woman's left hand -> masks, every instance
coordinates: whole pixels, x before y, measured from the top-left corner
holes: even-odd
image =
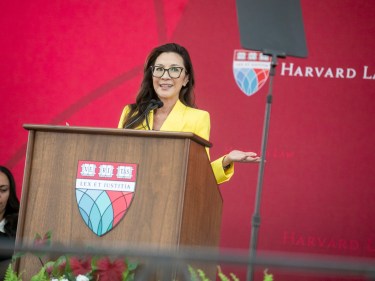
[[[223,165],[224,167],[234,162],[249,163],[257,163],[261,161],[261,157],[257,156],[257,154],[253,152],[245,152],[237,150],[234,150],[232,151],[224,157],[223,161]]]

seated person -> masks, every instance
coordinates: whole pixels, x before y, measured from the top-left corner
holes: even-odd
[[[15,241],[18,219],[19,205],[19,201],[16,194],[16,190],[14,178],[11,172],[6,168],[0,165],[0,238],[3,243],[11,243],[11,245],[14,245]],[[12,255],[0,253],[0,280],[4,279],[5,272],[8,266],[11,261]]]

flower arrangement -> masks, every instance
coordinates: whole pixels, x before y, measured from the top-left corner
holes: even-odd
[[[31,281],[89,281],[93,280],[110,281],[130,281],[134,280],[134,272],[137,266],[136,264],[130,263],[125,260],[120,259],[116,259],[112,261],[107,257],[101,258],[85,258],[81,259],[74,257],[61,256],[55,261],[51,261],[45,264],[36,275],[31,278]],[[21,274],[19,276],[13,270],[10,264],[5,275],[5,281],[22,281]]]
[[[43,254],[35,254],[38,258],[42,266],[37,274],[31,277],[30,281],[133,281],[138,267],[138,263],[129,261],[128,259],[120,259],[122,258],[111,259],[107,256],[101,257],[79,257],[63,255],[54,260],[46,262],[42,262]],[[190,281],[211,281],[205,274],[203,270],[188,266],[188,270],[190,275]],[[52,234],[49,230],[43,237],[39,234],[36,234],[33,245],[36,247],[41,246],[50,246]],[[4,281],[22,281],[22,273],[18,274],[14,271],[11,263],[6,270]],[[218,265],[218,276],[220,281],[241,281],[232,273],[227,277]],[[273,281],[273,276],[265,270],[263,281]],[[23,256],[25,253],[16,253],[13,257],[13,261]]]
[[[191,277],[190,281],[212,281],[206,276],[204,271],[200,269],[194,269],[193,267],[189,266],[189,270],[190,276]],[[220,281],[240,281],[240,280],[235,274],[231,273],[230,272],[229,277],[223,273],[219,265],[218,267],[218,276]],[[264,270],[264,277],[263,281],[273,281],[273,276],[272,274],[268,274],[268,269]]]
[[[39,272],[35,275],[31,277],[31,281],[92,281],[96,280],[105,281],[133,281],[135,272],[138,265],[136,262],[130,262],[129,260],[117,258],[112,260],[108,257],[78,257],[66,255],[62,255],[53,261],[43,262],[42,259],[44,255],[36,254],[42,266]],[[33,244],[35,247],[46,246],[51,246],[51,241],[52,235],[50,230],[43,237],[39,234],[36,234]],[[10,264],[7,269],[4,281],[22,281],[22,273],[18,274],[15,272]],[[16,253],[13,257],[13,261],[23,256],[25,253]]]

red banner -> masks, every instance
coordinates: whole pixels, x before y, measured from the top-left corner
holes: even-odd
[[[211,140],[214,145],[210,152],[213,159],[235,149],[260,152],[261,139],[268,82],[252,96],[244,95],[233,77],[233,53],[241,48],[234,0],[216,1],[181,0],[173,1],[37,1],[3,1],[0,5],[3,40],[0,47],[1,91],[0,107],[3,117],[0,122],[2,137],[0,144],[1,162],[12,170],[16,177],[18,192],[20,196],[26,150],[27,133],[21,126],[26,123],[116,128],[124,105],[134,101],[141,79],[144,60],[152,48],[165,42],[178,42],[189,50],[194,64],[197,83],[195,92],[198,107],[211,112]],[[305,59],[289,58],[279,60],[273,87],[273,100],[261,206],[261,220],[258,249],[265,250],[375,258],[375,203],[375,180],[373,164],[375,159],[374,98],[375,64],[374,56],[375,4],[368,0],[301,0],[309,57]],[[258,170],[258,165],[236,164],[234,178],[220,187],[224,200],[221,247],[248,249]],[[276,280],[296,280],[299,278],[278,276]]]

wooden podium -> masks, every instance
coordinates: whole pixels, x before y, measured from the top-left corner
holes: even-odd
[[[69,246],[77,244],[114,247],[121,245],[150,245],[162,249],[176,249],[180,246],[193,246],[216,247],[219,241],[222,207],[222,199],[205,149],[210,143],[191,133],[148,131],[61,126],[31,125],[23,125],[29,132],[26,162],[23,185],[19,224],[17,234],[17,241],[31,243],[36,233],[43,234],[51,229],[53,236],[53,242]],[[77,165],[80,160],[133,163],[139,164],[134,198],[124,217],[116,227],[102,237],[97,236],[85,224],[80,214],[77,203],[75,189],[77,173]],[[19,263],[18,271],[33,267],[34,262],[26,258]]]

